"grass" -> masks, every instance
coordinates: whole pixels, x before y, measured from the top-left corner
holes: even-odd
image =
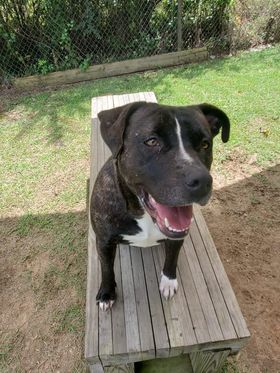
[[[237,367],[232,357],[231,360],[227,360],[221,369],[220,373],[241,373],[239,369]]]
[[[19,98],[9,103],[6,111],[0,120],[0,134],[2,151],[1,162],[1,197],[0,205],[1,211],[7,214],[12,210],[18,210],[18,214],[36,212],[49,212],[56,210],[72,209],[83,206],[87,161],[89,154],[90,115],[90,100],[92,96],[129,92],[152,90],[156,93],[159,102],[167,104],[181,105],[204,102],[212,103],[224,109],[231,119],[232,129],[230,141],[225,147],[218,138],[216,144],[216,162],[222,162],[230,152],[239,149],[247,154],[256,154],[257,162],[263,165],[273,161],[280,156],[279,140],[280,106],[280,46],[259,52],[245,53],[238,57],[223,59],[190,66],[96,81],[91,83],[74,86],[68,89],[37,94]]]
[[[82,331],[82,327],[84,326],[83,319],[84,314],[83,313],[79,304],[73,304],[69,306],[64,310],[58,313],[55,318],[56,327],[55,330],[57,333],[66,332],[76,333],[81,333]]]
[[[5,101],[5,110],[0,117],[1,156],[0,161],[0,230],[3,238],[12,237],[7,254],[13,256],[18,268],[18,279],[32,295],[38,312],[42,311],[46,317],[46,323],[54,323],[55,327],[49,331],[60,335],[75,334],[82,345],[85,284],[87,219],[86,214],[86,182],[89,173],[90,99],[94,96],[142,91],[154,91],[160,103],[178,105],[208,102],[219,106],[229,115],[232,124],[231,141],[225,145],[217,137],[215,152],[215,162],[217,166],[237,152],[242,153],[245,163],[251,155],[261,167],[278,162],[280,157],[280,113],[280,46],[258,52],[246,53],[236,57],[211,61],[200,64],[96,81],[64,89],[31,94]],[[0,355],[5,368],[12,359],[14,339],[12,334],[8,334],[4,349]],[[72,371],[83,371],[79,355]],[[226,365],[223,372],[237,372],[234,365]],[[50,311],[48,307],[53,304],[55,308]],[[19,364],[14,370],[21,369]]]

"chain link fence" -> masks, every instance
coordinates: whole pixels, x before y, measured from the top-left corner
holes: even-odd
[[[252,30],[243,30],[244,24],[248,25],[252,12],[250,7],[257,2],[263,17],[263,23],[259,27],[262,33],[256,43],[280,41],[279,8],[276,1],[239,1],[237,5],[230,0],[67,0],[0,0],[0,81],[5,82],[12,78],[75,68],[85,69],[91,65],[149,56],[197,47],[207,46],[212,53],[227,53],[233,48],[248,48],[254,35],[248,36]],[[234,36],[246,33],[244,44]]]

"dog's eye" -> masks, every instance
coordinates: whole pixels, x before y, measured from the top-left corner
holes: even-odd
[[[154,147],[159,145],[159,143],[157,139],[158,138],[152,137],[150,138],[145,141],[144,140],[145,145],[149,146],[150,147]]]
[[[208,149],[210,145],[208,141],[207,140],[203,140],[205,141],[202,141],[200,146],[202,150],[203,149]]]

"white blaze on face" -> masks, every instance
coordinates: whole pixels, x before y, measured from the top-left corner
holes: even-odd
[[[181,134],[181,128],[179,123],[176,117],[175,116],[176,128],[176,132],[178,139],[179,146],[179,150],[180,158],[185,160],[190,163],[192,163],[193,162],[193,158],[187,153],[184,147]]]

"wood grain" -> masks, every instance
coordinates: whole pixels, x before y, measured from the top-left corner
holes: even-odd
[[[134,373],[134,364],[127,364],[123,365],[109,366],[104,368],[104,373]]]
[[[197,224],[198,229],[203,241],[214,271],[229,312],[237,334],[241,338],[250,336],[250,333],[248,329],[244,318],[241,311],[235,295],[230,283],[227,275],[217,251],[212,237],[210,233],[204,218],[199,208],[196,205],[195,210],[195,216]]]
[[[190,358],[194,373],[217,373],[223,365],[230,352],[230,350],[223,350],[225,351],[209,352],[198,352],[192,353],[190,354]]]

